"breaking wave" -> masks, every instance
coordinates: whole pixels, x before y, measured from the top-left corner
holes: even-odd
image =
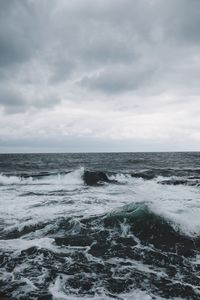
[[[0,185],[28,185],[37,184],[35,185],[42,184],[79,184],[83,183],[82,178],[84,172],[84,168],[80,168],[76,170],[71,172],[65,173],[53,173],[55,174],[50,173],[40,174],[40,173],[32,175],[25,174],[21,174],[17,175],[18,176],[0,174]]]
[[[60,218],[50,226],[44,224],[43,231],[46,237],[29,240],[23,238],[17,239],[1,240],[0,251],[7,251],[0,256],[1,268],[2,266],[0,283],[3,292],[8,296],[16,297],[16,299],[74,299],[78,298],[109,299],[113,298],[120,299],[131,299],[129,295],[137,295],[139,299],[159,299],[156,297],[166,297],[170,295],[170,299],[177,297],[186,297],[186,299],[199,299],[200,292],[199,285],[198,267],[194,261],[196,254],[200,249],[200,237],[193,238],[182,234],[172,226],[169,221],[151,211],[146,203],[135,203],[121,208],[110,213],[86,218]],[[145,287],[152,288],[149,296],[143,292],[145,282]]]
[[[181,175],[174,176],[174,169],[164,170],[159,169],[153,170],[146,170],[138,172],[120,173],[107,172],[99,171],[89,171],[84,169],[84,167],[82,167],[73,171],[63,172],[41,172],[32,174],[24,173],[19,174],[15,175],[9,174],[0,174],[0,185],[44,185],[53,184],[58,185],[75,184],[73,185],[79,184],[96,185],[104,183],[128,183],[133,182],[134,179],[155,180],[160,184],[167,185],[178,185],[199,186],[200,182],[199,169],[180,170]]]
[[[102,171],[87,171],[82,167],[77,170],[65,173],[66,172],[60,173],[53,173],[55,174],[50,173],[40,174],[42,173],[34,174],[28,174],[10,175],[0,174],[0,185],[38,185],[59,184],[57,185],[74,184],[81,184],[85,183],[88,185],[96,185],[104,183],[124,183],[128,182],[132,178],[131,174],[121,174],[123,173],[115,174],[107,174]]]

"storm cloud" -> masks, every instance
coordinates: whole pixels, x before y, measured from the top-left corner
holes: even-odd
[[[0,151],[21,151],[27,147],[46,149],[41,141],[47,141],[49,152],[56,144],[59,151],[104,151],[174,150],[198,150],[200,145],[199,101],[200,89],[199,81],[200,75],[200,0],[109,0],[92,0],[56,1],[50,0],[32,1],[2,0],[0,4]],[[16,135],[22,144],[16,143]]]

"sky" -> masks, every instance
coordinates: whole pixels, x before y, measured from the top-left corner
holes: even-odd
[[[200,151],[200,0],[44,0],[37,1],[29,0],[0,0],[0,152],[69,152],[156,151]]]

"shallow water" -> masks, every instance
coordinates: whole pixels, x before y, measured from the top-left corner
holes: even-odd
[[[143,299],[200,299],[200,217],[200,153],[108,153],[106,154],[20,154],[0,155],[0,292],[5,296],[15,299]],[[83,179],[85,170],[105,172],[110,182],[87,186]]]

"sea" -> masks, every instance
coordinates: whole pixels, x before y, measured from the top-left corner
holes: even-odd
[[[167,153],[95,153],[39,154],[0,154],[0,300],[45,300],[114,299],[123,300],[200,299],[200,152]]]

